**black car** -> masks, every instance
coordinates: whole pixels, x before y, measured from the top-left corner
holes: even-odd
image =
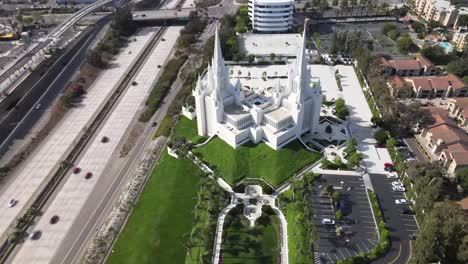
[[[414,213],[413,210],[409,209],[404,209],[403,210],[402,209],[400,213],[402,214],[411,215],[415,214]]]

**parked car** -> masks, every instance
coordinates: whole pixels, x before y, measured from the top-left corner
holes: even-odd
[[[327,225],[334,225],[335,223],[336,222],[332,219],[328,218],[324,218],[323,220],[322,218],[322,224]]]
[[[394,181],[390,184],[393,186],[402,186],[402,183],[399,181]]]
[[[395,202],[396,205],[407,205],[410,203],[405,199],[396,199]]]
[[[388,172],[386,175],[387,179],[398,179],[398,176],[396,172]]]
[[[31,240],[35,240],[39,239],[42,233],[40,230],[35,230],[37,231],[33,231],[30,235],[29,237]]]
[[[392,189],[394,191],[404,192],[405,190],[406,189],[402,186],[400,186],[396,185],[398,186],[393,186]]]
[[[377,148],[384,148],[387,146],[385,144],[377,143],[373,145]]]
[[[18,201],[14,199],[10,199],[8,203],[8,208],[11,208],[15,206],[17,202]]]
[[[74,167],[72,171],[74,174],[78,174],[81,170],[82,169],[78,167]]]
[[[384,171],[389,172],[394,172],[395,171],[394,167],[384,167]]]
[[[412,215],[414,214],[414,211],[410,209],[404,209],[400,211],[401,214]]]
[[[384,163],[384,167],[394,167],[394,164],[392,163]]]

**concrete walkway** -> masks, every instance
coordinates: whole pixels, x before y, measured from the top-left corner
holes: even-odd
[[[384,163],[388,162],[392,162],[387,149],[383,148],[375,148],[374,143],[375,141],[373,137],[374,130],[371,126],[372,113],[369,107],[353,67],[340,65],[338,66],[316,65],[311,65],[311,71],[312,77],[321,77],[322,90],[328,101],[332,98],[343,98],[345,101],[350,113],[349,120],[349,129],[351,136],[356,138],[358,142],[358,149],[363,155],[363,160],[368,172],[373,173],[385,173],[384,168]],[[342,91],[339,91],[335,80],[335,72],[337,68],[341,77]]]

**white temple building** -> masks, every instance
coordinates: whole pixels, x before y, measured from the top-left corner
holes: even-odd
[[[305,134],[313,135],[317,133],[322,101],[322,94],[319,80],[311,78],[309,69],[307,65],[305,39],[305,29],[302,37],[302,41],[298,53],[297,60],[285,65],[258,66],[254,65],[248,66],[236,65],[228,67],[223,60],[218,32],[216,29],[214,52],[212,62],[203,76],[199,78],[194,92],[198,130],[198,135],[217,135],[234,148],[251,141],[256,144],[262,141],[275,150],[279,149]]]

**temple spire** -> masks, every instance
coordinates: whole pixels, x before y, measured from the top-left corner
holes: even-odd
[[[299,75],[302,80],[303,75],[307,69],[306,47],[306,42],[307,22],[307,18],[304,23],[304,29],[302,37],[302,41],[298,56],[297,57],[297,62],[298,60],[297,66],[299,71]]]
[[[219,35],[218,27],[216,26],[215,34],[214,53],[212,64],[215,73],[220,73],[221,67],[223,64],[224,66],[224,61],[222,55],[221,46],[220,42]]]

